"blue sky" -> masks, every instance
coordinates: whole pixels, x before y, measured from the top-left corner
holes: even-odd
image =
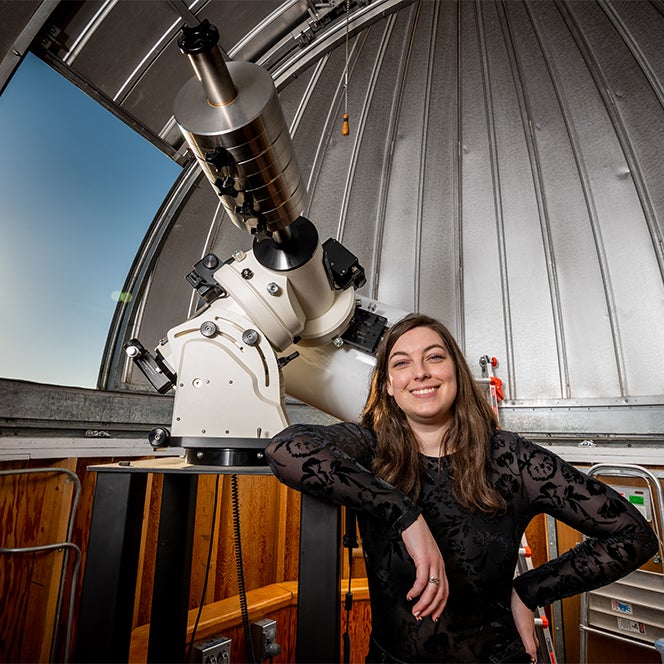
[[[36,57],[28,54],[0,98],[0,125],[4,149],[0,162],[0,285],[0,376],[64,385],[95,387],[102,353],[117,298],[142,239],[160,205],[181,170],[177,164]]]

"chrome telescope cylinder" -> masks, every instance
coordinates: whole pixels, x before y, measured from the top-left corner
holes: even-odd
[[[237,95],[237,91],[224,60],[221,51],[217,46],[219,39],[219,33],[215,27],[206,20],[193,27],[185,26],[178,42],[181,51],[187,55],[199,81],[202,85],[209,103],[213,106],[223,106],[233,101]]]
[[[288,236],[287,227],[303,213],[306,200],[306,192],[272,77],[264,68],[249,62],[225,62],[219,48],[216,28],[205,21],[194,28],[184,28],[178,46],[188,56],[196,74],[180,91],[175,100],[174,115],[184,136],[210,182],[220,197],[230,218],[237,226],[257,235],[270,234],[277,240]]]

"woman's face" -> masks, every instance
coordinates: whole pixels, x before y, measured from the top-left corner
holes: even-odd
[[[430,327],[416,327],[403,334],[395,343],[388,358],[388,378],[387,391],[394,399],[405,415],[411,426],[425,425],[430,426],[446,426],[449,422],[453,406],[457,393],[456,367],[441,336]]]

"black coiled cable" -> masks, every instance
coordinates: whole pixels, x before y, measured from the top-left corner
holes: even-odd
[[[231,485],[233,516],[233,523],[235,539],[235,550],[240,604],[247,656],[250,663],[255,664],[255,656],[247,603],[243,561],[242,555],[239,504],[238,481],[237,475],[233,474],[231,477]]]

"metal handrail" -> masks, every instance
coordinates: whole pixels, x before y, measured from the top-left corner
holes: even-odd
[[[664,549],[664,491],[660,482],[656,476],[650,471],[644,467],[633,464],[619,464],[599,463],[592,466],[587,472],[589,476],[603,475],[608,476],[631,477],[639,478],[645,480],[651,490],[651,504],[656,534],[660,545],[660,549]],[[663,573],[664,571],[664,556],[662,556],[663,562]],[[657,495],[657,500],[654,499],[653,495]]]
[[[71,638],[73,623],[76,585],[82,557],[81,549],[71,541],[72,537],[75,517],[81,493],[81,483],[76,473],[65,468],[56,467],[52,468],[36,468],[1,470],[0,476],[5,476],[25,474],[44,474],[48,473],[65,474],[74,482],[74,494],[71,507],[66,537],[66,541],[26,547],[0,547],[0,554],[19,554],[55,551],[64,549],[64,553],[58,593],[57,605],[51,641],[49,661],[55,661],[55,649],[62,606],[62,600],[69,550],[74,550],[76,557],[72,574],[69,609],[67,621],[66,640],[64,656],[64,662],[68,662],[70,657]]]
[[[662,565],[662,574],[664,574],[664,494],[661,483],[653,473],[644,467],[633,464],[621,464],[599,463],[594,465],[587,471],[588,475],[594,477],[601,475],[612,477],[625,477],[638,478],[644,480],[650,489],[649,495],[653,518],[654,529],[659,543],[661,555],[658,560]],[[588,592],[583,592],[580,599],[580,662],[583,664],[587,663],[588,633],[595,633],[616,640],[651,649],[655,649],[655,644],[651,645],[587,626],[589,609]]]

